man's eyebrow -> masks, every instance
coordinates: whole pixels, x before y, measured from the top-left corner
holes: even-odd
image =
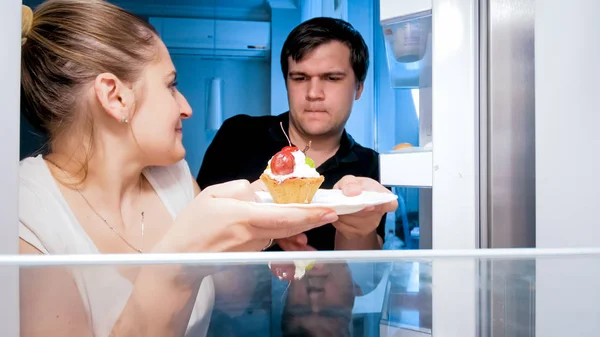
[[[346,72],[342,71],[330,71],[332,72],[327,72],[322,75],[329,76],[345,76],[347,75]]]
[[[290,71],[288,74],[288,76],[307,76],[307,74],[303,72],[297,71]]]
[[[319,76],[346,76],[347,74],[346,72],[339,70],[335,70],[337,71],[332,71],[319,74]],[[305,73],[300,71],[290,71],[288,74],[288,76],[310,76]]]

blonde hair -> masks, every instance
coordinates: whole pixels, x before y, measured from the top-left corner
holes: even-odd
[[[52,140],[72,126],[82,108],[80,99],[82,89],[91,83],[100,73],[112,73],[122,81],[132,83],[139,78],[145,66],[157,58],[157,33],[151,25],[130,13],[103,0],[48,0],[41,4],[32,12],[27,6],[23,6],[22,17],[21,96],[21,110],[32,126],[48,135],[52,145]]]

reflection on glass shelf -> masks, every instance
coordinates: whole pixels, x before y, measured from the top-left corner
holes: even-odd
[[[390,285],[386,296],[387,302],[383,309],[380,325],[383,333],[387,332],[389,336],[411,336],[416,333],[430,335],[432,327],[431,320],[432,305],[431,296],[431,280],[431,263],[411,261],[412,262],[394,262],[392,265],[392,271],[390,275]]]
[[[0,256],[0,276],[20,278],[22,294],[34,294],[21,303],[21,307],[10,307],[0,301],[1,311],[20,310],[21,323],[48,336],[73,336],[74,331],[60,331],[51,323],[60,312],[52,305],[38,306],[60,301],[65,306],[81,308],[67,329],[90,326],[86,322],[95,322],[92,326],[76,335],[107,337],[120,315],[134,314],[130,328],[139,331],[155,331],[174,314],[185,310],[188,300],[194,310],[189,321],[181,319],[181,331],[187,330],[186,337],[259,337],[319,336],[406,337],[433,335],[441,322],[447,323],[464,318],[480,329],[480,336],[534,337],[591,336],[598,336],[600,269],[600,249],[543,251],[510,249],[502,251],[484,250],[457,253],[432,251],[389,254],[381,251],[349,252],[313,252],[206,254],[103,256]],[[58,275],[73,282],[61,282],[61,295],[51,294],[43,278]],[[304,276],[295,278],[293,260],[314,260],[315,264]],[[466,311],[463,299],[448,292],[477,294],[477,311]],[[443,286],[457,279],[475,280],[471,286],[457,290]],[[0,288],[0,299],[7,293],[20,290]],[[440,265],[452,274],[436,274]],[[138,278],[132,283],[125,275]],[[173,276],[176,282],[163,282]],[[87,288],[77,286],[82,284],[93,285]],[[478,267],[464,269],[465,264]],[[445,331],[441,330],[437,334],[444,337]],[[453,330],[447,333],[461,336]]]

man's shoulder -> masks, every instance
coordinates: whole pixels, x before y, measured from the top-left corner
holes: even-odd
[[[340,159],[341,163],[340,170],[337,174],[342,173],[345,175],[351,175],[369,177],[378,180],[379,178],[379,155],[377,151],[363,146],[357,142],[346,131],[345,137],[342,141],[344,147],[350,146],[349,152],[345,152]]]
[[[359,160],[363,161],[366,160],[378,162],[378,158],[379,154],[378,152],[370,148],[365,147],[353,139],[350,134],[347,134],[350,140],[353,144],[352,148],[352,152],[358,156]]]
[[[357,143],[354,147],[353,149],[357,155],[362,158],[377,158],[379,154],[378,152],[370,148],[365,147]]]

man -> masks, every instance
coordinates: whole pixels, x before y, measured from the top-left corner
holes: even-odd
[[[331,18],[314,18],[299,25],[290,34],[283,45],[280,61],[287,88],[290,111],[277,116],[252,117],[245,115],[237,115],[225,121],[206,152],[197,180],[201,188],[218,183],[236,179],[257,180],[266,167],[268,159],[288,144],[284,130],[294,145],[303,150],[311,141],[311,147],[307,154],[314,160],[317,171],[325,177],[321,188],[331,189],[350,184],[359,184],[353,179],[341,179],[349,175],[379,180],[378,153],[357,144],[345,130],[345,125],[350,115],[354,101],[360,98],[368,69],[369,55],[367,46],[360,34],[347,22]],[[384,235],[385,212],[397,208],[393,206],[381,209],[373,225],[373,213],[360,212],[350,220],[342,220],[306,232],[308,246],[320,250],[347,249],[380,249]],[[351,222],[356,227],[370,226],[370,232],[352,236],[353,229],[344,226]],[[293,245],[288,247],[280,240],[273,249],[295,249]]]
[[[352,312],[357,296],[362,296],[362,292],[359,286],[352,277],[352,272],[346,263],[329,263],[318,265],[308,271],[304,277],[300,279],[288,278],[288,283],[286,288],[281,318],[281,335],[285,337],[290,336],[322,336],[341,337],[352,336],[350,329],[353,317]]]

